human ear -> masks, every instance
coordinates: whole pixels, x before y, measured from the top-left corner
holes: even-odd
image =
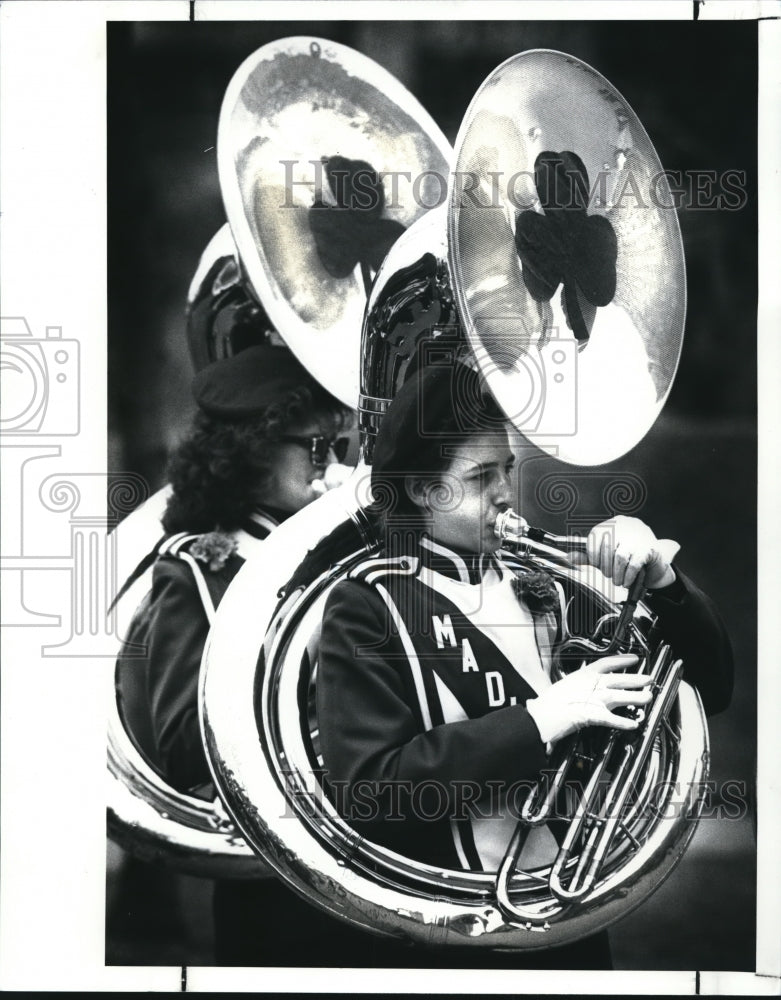
[[[419,477],[409,475],[405,477],[404,484],[406,494],[413,504],[423,510],[427,511],[429,507],[428,499],[429,485],[426,481]]]

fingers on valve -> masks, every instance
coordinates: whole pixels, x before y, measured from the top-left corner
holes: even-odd
[[[590,725],[596,725],[624,730],[636,729],[639,723],[635,720],[624,716],[618,715],[611,711],[608,706],[600,705],[598,709],[596,705],[589,721]]]
[[[639,689],[647,687],[650,682],[650,677],[646,674],[612,674],[602,678],[605,686],[610,689]]]
[[[634,654],[616,654],[618,655],[607,656],[594,661],[588,665],[590,669],[600,673],[606,673],[618,671],[630,668],[636,666],[639,662],[639,657]]]
[[[651,691],[647,690],[630,692],[613,689],[606,689],[604,692],[604,702],[606,706],[611,709],[618,707],[627,707],[631,705],[644,705],[649,703],[652,697]]]
[[[635,720],[609,712],[608,714],[609,722],[604,723],[617,729],[629,731],[638,728],[639,722]]]

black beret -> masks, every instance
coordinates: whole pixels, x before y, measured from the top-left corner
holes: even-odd
[[[257,345],[211,364],[197,373],[192,384],[193,395],[199,408],[211,416],[227,420],[248,418],[258,415],[270,405],[280,401],[290,390],[311,385],[313,379],[287,348],[267,345]]]
[[[372,463],[372,481],[376,484],[382,477],[399,473],[430,472],[437,468],[442,444],[455,443],[475,434],[503,430],[506,420],[475,370],[459,363],[426,366],[418,370],[408,378],[391,402],[381,424],[375,444]]]

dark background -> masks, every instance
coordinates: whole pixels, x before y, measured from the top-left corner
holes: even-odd
[[[218,183],[215,146],[220,105],[229,80],[244,58],[273,38],[306,34],[340,41],[365,53],[396,75],[429,111],[452,143],[474,91],[499,62],[526,48],[555,48],[583,59],[609,78],[638,114],[668,171],[745,170],[747,202],[739,211],[679,210],[689,286],[686,331],[679,371],[663,414],[643,441],[622,460],[578,476],[552,459],[530,458],[520,464],[524,511],[529,519],[558,531],[609,515],[601,494],[606,482],[628,473],[645,483],[646,496],[635,511],[661,535],[682,541],[680,564],[718,603],[730,632],[736,656],[736,693],[730,710],[711,720],[712,778],[718,786],[731,779],[746,785],[746,812],[741,820],[703,820],[680,868],[651,899],[611,931],[617,968],[754,969],[755,878],[753,802],[756,737],[756,146],[757,28],[750,22],[559,23],[479,22],[257,22],[108,25],[108,140],[109,472],[138,472],[154,491],[165,482],[165,456],[189,422],[191,366],[186,344],[183,311],[188,286],[205,245],[225,220]],[[125,860],[114,847],[109,854],[108,963],[210,963],[211,935],[207,885],[157,874],[150,887],[182,905],[161,928],[117,910],[116,882]],[[547,473],[560,473],[577,487],[572,504],[560,510],[533,487]]]

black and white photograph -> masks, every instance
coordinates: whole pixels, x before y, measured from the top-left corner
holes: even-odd
[[[2,367],[3,801],[0,980],[4,988],[182,991],[632,993],[777,995],[779,980],[775,675],[770,634],[777,590],[774,449],[779,295],[772,276],[777,214],[778,12],[774,4],[671,3],[622,19],[612,4],[555,4],[287,4],[139,3],[50,5],[55,21],[35,27],[13,1],[5,6]],[[66,75],[37,80],[21,114],[22,49]],[[28,43],[10,57],[11,35]]]

